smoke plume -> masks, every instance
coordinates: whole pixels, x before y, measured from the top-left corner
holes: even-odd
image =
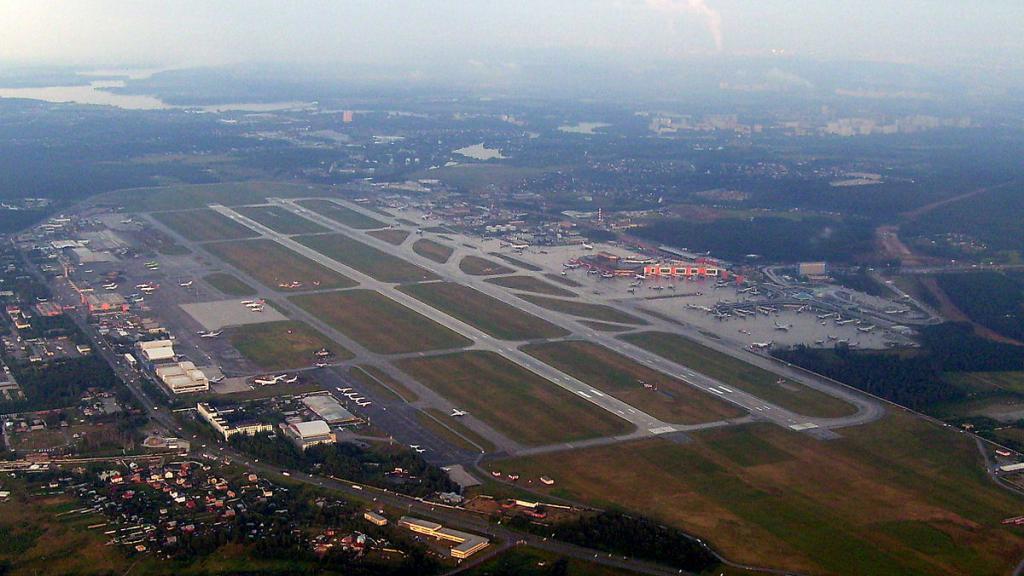
[[[706,26],[714,41],[716,50],[721,51],[723,47],[723,36],[721,27],[722,19],[720,13],[707,5],[706,0],[646,0],[646,4],[649,8],[678,15],[683,14],[696,14],[703,18]]]

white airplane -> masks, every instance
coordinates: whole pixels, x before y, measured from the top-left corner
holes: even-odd
[[[529,244],[510,244],[510,247],[514,250],[524,250],[529,247]]]
[[[409,447],[415,450],[420,449],[420,445],[409,445]]]
[[[287,383],[293,383],[297,382],[298,378],[297,374],[292,376],[282,375],[283,376],[281,380],[282,382]]]
[[[469,413],[466,411],[453,408],[450,416],[453,417],[461,417],[466,415]]]
[[[239,302],[243,305],[248,306],[256,303],[255,301],[251,300],[246,300]]]
[[[194,281],[193,280],[189,280],[184,282],[179,283],[180,288],[181,287],[188,287],[192,286]]]
[[[117,284],[113,283],[109,284],[102,285],[105,290],[112,291],[117,289]]]
[[[361,407],[365,407],[371,405],[373,401],[366,401],[356,402],[357,405]]]
[[[767,349],[771,347],[774,341],[768,341],[766,342],[755,342],[751,343],[750,348],[755,349]]]
[[[414,448],[415,452],[421,454],[427,451],[425,450],[427,449],[422,448]]]
[[[865,327],[859,327],[856,329],[860,332],[862,332],[867,333],[872,331],[877,327],[873,324]]]
[[[204,332],[202,331],[198,333],[201,338],[216,338],[221,335],[222,331],[206,331]]]
[[[349,387],[346,388],[336,387],[337,391],[343,394],[349,392],[353,389]]]
[[[594,248],[595,247],[591,244],[587,243],[584,243],[580,246],[585,250],[593,250]]]
[[[784,331],[788,331],[792,328],[792,324],[780,324],[777,320],[775,323],[775,329],[777,330]]]
[[[277,383],[279,379],[276,377],[257,377],[252,381],[256,384],[263,385],[272,385]]]

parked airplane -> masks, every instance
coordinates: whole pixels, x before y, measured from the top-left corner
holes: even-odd
[[[593,250],[594,248],[595,247],[591,244],[587,243],[584,243],[580,246],[585,250]]]
[[[184,282],[179,283],[180,288],[181,287],[188,287],[192,286],[194,281],[193,280],[189,280]]]
[[[867,333],[872,331],[877,327],[873,324],[867,326],[863,327],[859,327],[856,329],[860,332],[862,332]]]
[[[773,324],[775,324],[775,329],[777,330],[784,331],[788,331],[792,328],[792,324],[781,324],[777,321]]]
[[[467,415],[468,413],[469,412],[453,408],[450,416],[453,417],[461,417]]]
[[[201,331],[197,334],[202,338],[215,338],[221,335],[222,331]]]
[[[773,341],[769,341],[765,342],[755,342],[751,343],[750,348],[753,349],[769,349],[773,345]]]

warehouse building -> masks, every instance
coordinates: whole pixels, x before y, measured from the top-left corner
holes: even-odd
[[[147,365],[151,365],[160,362],[173,360],[175,356],[173,348],[173,342],[170,340],[153,340],[151,341],[141,341],[136,343],[136,349],[140,360]]]
[[[323,444],[335,444],[336,438],[326,421],[320,420],[313,421],[299,422],[286,425],[284,428],[286,435],[303,451],[312,446]]]
[[[159,380],[174,394],[182,394],[198,392],[204,392],[209,390],[209,381],[205,374],[190,361],[165,364],[156,367],[154,371]]]
[[[328,394],[318,394],[304,397],[301,401],[305,406],[330,425],[340,425],[359,423],[361,420],[339,404],[333,397]]]
[[[446,528],[439,523],[407,516],[402,516],[399,521],[398,525],[420,534],[455,543],[450,552],[453,558],[464,559],[481,550],[489,544],[489,539],[477,535]]]
[[[239,412],[232,408],[223,408],[219,409],[211,406],[207,403],[197,403],[197,412],[215,431],[223,436],[225,440],[237,434],[253,435],[272,432],[273,428],[271,424],[243,418],[239,418]]]

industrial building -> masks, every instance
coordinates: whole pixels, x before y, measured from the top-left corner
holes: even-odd
[[[164,364],[156,367],[154,371],[159,380],[174,394],[180,394],[209,391],[209,381],[205,374],[190,361],[181,362]]]
[[[285,425],[284,430],[287,436],[303,451],[312,446],[323,444],[331,444],[335,443],[336,439],[328,424],[322,420],[315,420],[313,421],[298,422]]]
[[[450,552],[453,558],[464,559],[481,550],[489,544],[489,539],[477,535],[446,528],[439,523],[407,516],[402,516],[399,521],[398,525],[420,534],[455,543]]]
[[[144,363],[150,365],[160,362],[173,360],[175,356],[173,348],[173,342],[170,340],[153,340],[151,341],[141,341],[136,343],[136,349],[140,360]]]
[[[370,511],[366,511],[363,516],[365,520],[377,526],[384,526],[388,524],[387,518],[377,513]]]
[[[361,420],[339,404],[333,397],[328,394],[318,394],[304,397],[301,401],[305,406],[330,425],[340,425],[357,423]]]
[[[694,278],[709,277],[716,278],[720,277],[724,279],[728,277],[728,272],[722,268],[704,263],[665,262],[661,263],[648,264],[643,267],[643,275],[646,277],[677,277]]]
[[[124,297],[115,292],[108,292],[100,293],[81,291],[80,295],[83,304],[91,315],[100,315],[128,312],[129,306]]]
[[[253,435],[274,431],[271,424],[248,419],[241,419],[237,417],[238,413],[234,408],[215,408],[206,403],[197,403],[197,412],[213,429],[223,436],[225,440],[237,434]]]

